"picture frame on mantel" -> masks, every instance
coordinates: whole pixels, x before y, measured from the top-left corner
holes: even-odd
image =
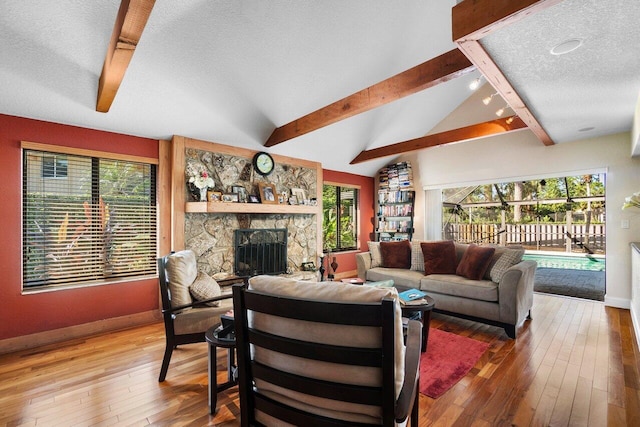
[[[266,183],[260,183],[258,184],[261,202],[261,203],[266,204],[278,204],[276,189],[274,184]]]

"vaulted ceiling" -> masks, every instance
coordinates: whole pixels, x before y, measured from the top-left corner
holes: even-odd
[[[154,138],[169,138],[175,134],[322,162],[325,168],[372,176],[401,150],[421,149],[482,133],[529,127],[547,145],[630,130],[640,85],[640,34],[633,25],[640,20],[640,4],[635,0],[468,0],[457,6],[454,0],[309,1],[279,0],[213,1],[124,0],[138,12],[151,4],[149,16],[130,16],[111,42],[121,0],[82,1],[76,0],[3,0],[0,4],[0,113]],[[481,103],[466,128],[433,133],[433,129],[471,95],[468,84],[481,75],[476,65],[499,93],[487,107]],[[424,84],[439,67],[429,67],[440,55],[448,55],[447,63],[459,61],[433,84]],[[581,47],[562,56],[549,53],[556,45],[573,40]],[[504,104],[503,97],[511,106],[500,119],[493,112]],[[467,65],[455,55],[458,47],[471,59]],[[111,80],[122,81],[110,97]],[[518,115],[513,122],[504,123],[515,111]],[[136,24],[145,28],[136,39]],[[405,79],[412,68],[420,71]],[[407,90],[413,83],[419,90]]]

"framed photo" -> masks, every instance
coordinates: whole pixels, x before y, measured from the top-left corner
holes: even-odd
[[[232,203],[237,202],[239,201],[239,197],[237,193],[226,193],[222,194],[222,202]]]
[[[316,268],[314,262],[303,262],[301,265],[302,271],[316,271]]]
[[[208,201],[211,202],[220,202],[222,197],[222,193],[217,191],[208,191]]]
[[[297,197],[294,195],[293,195],[289,197],[288,201],[290,205],[297,205],[298,203]]]
[[[266,204],[278,204],[276,189],[274,184],[264,183],[259,183],[259,186],[261,203]]]
[[[292,188],[291,190],[291,194],[297,198],[297,203],[299,204],[303,204],[306,199],[306,195],[304,190],[299,188]]]
[[[249,203],[260,203],[260,201],[259,196],[251,194],[253,195],[249,195],[248,198]]]
[[[238,201],[241,203],[247,203],[248,199],[248,194],[244,186],[232,186],[232,193],[234,193],[238,194]]]

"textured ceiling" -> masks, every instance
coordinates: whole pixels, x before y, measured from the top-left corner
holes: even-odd
[[[98,81],[120,0],[3,0],[0,4],[0,113],[154,138],[169,138],[174,134],[258,150],[277,127],[454,48],[451,38],[451,10],[456,0],[349,0],[251,0],[239,1],[189,0],[181,1],[157,0],[113,105],[107,114],[95,111]],[[513,85],[549,126],[549,133],[561,141],[589,137],[576,129],[594,125],[598,134],[629,129],[638,90],[638,36],[631,24],[639,21],[637,1],[564,1],[561,18],[570,24],[556,22],[551,10],[496,33],[484,41],[502,64],[515,71]],[[278,145],[265,151],[322,162],[324,168],[372,176],[393,157],[352,166],[348,164],[360,151],[426,135],[469,97],[468,82],[478,75],[468,75]],[[543,55],[558,40],[585,36],[584,54],[590,57],[573,64],[572,58]],[[616,4],[618,12],[607,15],[600,3]],[[494,117],[491,109],[479,104],[488,121]],[[542,23],[558,29],[534,31]],[[591,54],[589,45],[608,51]],[[541,38],[551,33],[557,36],[545,42]],[[583,18],[573,17],[578,9]]]
[[[636,28],[640,18],[640,2],[636,0],[564,0],[558,4],[484,37],[481,42],[523,100],[554,142],[559,143],[627,131],[631,128],[636,103],[640,89],[640,31]],[[580,39],[583,45],[572,52],[559,56],[549,53],[553,47],[570,39]]]

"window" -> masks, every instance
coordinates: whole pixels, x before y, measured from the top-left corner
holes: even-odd
[[[61,155],[40,151],[24,149],[23,157],[23,289],[68,285],[87,284],[155,274],[157,241],[156,234],[155,165],[122,160],[74,155]]]
[[[332,251],[341,251],[357,249],[358,233],[358,222],[359,190],[353,187],[325,184],[323,187],[323,247]]]
[[[52,156],[48,155],[42,157],[42,178],[67,178],[67,166],[68,164],[66,156]]]

